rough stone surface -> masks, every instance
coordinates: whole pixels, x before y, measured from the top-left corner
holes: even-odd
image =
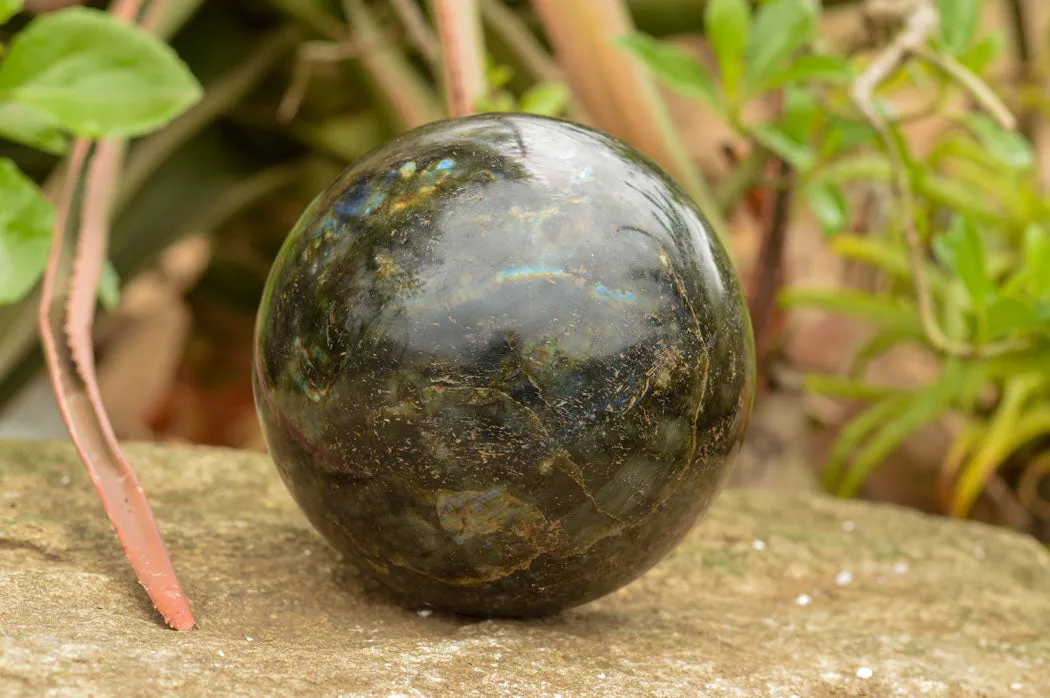
[[[294,695],[463,696],[1050,696],[1050,568],[1045,550],[1028,539],[984,526],[929,518],[909,511],[820,498],[731,490],[722,495],[705,521],[668,557],[640,580],[603,599],[544,620],[494,622],[421,614],[386,603],[315,534],[289,498],[267,457],[230,451],[134,445],[128,451],[152,500],[186,590],[194,601],[199,629],[185,634],[164,629],[137,585],[74,452],[66,445],[0,441],[0,696]]]

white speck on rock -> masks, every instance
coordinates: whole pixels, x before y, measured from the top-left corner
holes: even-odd
[[[856,670],[856,676],[861,679],[870,679],[873,675],[873,670],[868,667],[861,667]]]
[[[811,604],[812,598],[807,594],[801,594],[795,599],[795,603],[800,606],[807,606]]]
[[[842,587],[847,586],[851,584],[853,580],[853,575],[848,571],[843,570],[838,573],[835,578],[835,585]]]
[[[62,485],[68,485],[71,483],[71,479],[68,475],[63,475],[60,481]]]
[[[982,546],[978,546],[974,548],[973,554],[975,558],[980,559],[985,558],[985,551]]]
[[[225,657],[225,654],[223,650],[218,650],[218,655],[221,657]]]
[[[1024,684],[1019,682],[1014,682],[1010,684],[1010,686],[1011,690],[1018,691],[1023,689],[1024,688]]]
[[[752,544],[753,549],[757,551],[762,551],[766,549],[766,544],[764,541],[755,539]]]
[[[598,676],[599,679],[604,679],[606,678],[606,674],[604,673],[599,673]]]
[[[852,520],[847,520],[842,523],[841,527],[844,532],[851,532],[855,530],[855,524]]]
[[[421,609],[417,611],[417,615],[421,617],[428,617],[432,615],[433,611],[429,609]]]
[[[898,575],[902,575],[907,574],[910,568],[908,563],[903,561],[899,561],[894,563],[893,568],[894,572]]]
[[[312,554],[312,550],[310,549],[305,549],[304,551],[304,555],[307,556],[313,555]]]
[[[246,640],[249,642],[252,642],[253,640],[254,639],[250,636],[246,636]]]

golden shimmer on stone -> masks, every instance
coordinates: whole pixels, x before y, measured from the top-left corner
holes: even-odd
[[[257,321],[254,379],[257,409],[277,468],[301,508],[324,536],[405,604],[470,614],[523,616],[549,613],[596,598],[631,581],[668,553],[706,509],[726,479],[749,418],[755,369],[750,325],[732,264],[701,213],[677,185],[645,157],[614,138],[569,122],[527,115],[496,114],[434,123],[405,134],[357,161],[315,199],[288,237],[272,269]]]

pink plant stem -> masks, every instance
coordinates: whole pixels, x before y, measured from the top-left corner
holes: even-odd
[[[442,51],[444,80],[448,109],[453,118],[474,114],[476,101],[485,92],[484,53],[479,11],[476,0],[436,0],[437,23]]]
[[[99,143],[88,168],[77,246],[63,323],[61,316],[54,317],[57,278],[62,265],[62,249],[77,190],[91,147],[90,141],[77,138],[70,158],[56,214],[51,251],[44,277],[40,309],[41,339],[57,403],[72,439],[139,580],[166,622],[177,630],[189,630],[195,625],[188,599],[184,595],[145,494],[131,465],[126,461],[105,410],[95,372],[92,333],[98,284],[105,256],[113,195],[124,151],[124,141],[106,140]],[[111,10],[116,17],[128,22],[136,20],[142,0],[118,0]]]

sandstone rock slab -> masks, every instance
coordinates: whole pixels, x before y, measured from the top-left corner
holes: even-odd
[[[390,605],[319,539],[297,511],[265,456],[218,449],[129,446],[198,619],[198,630],[181,634],[164,628],[138,586],[73,450],[65,444],[0,441],[0,696],[286,695],[342,696],[1045,696],[1050,695],[1050,566],[1045,549],[1029,539],[982,525],[935,519],[906,510],[806,495],[730,490],[674,553],[639,581],[595,603],[541,621],[484,621],[450,617]]]

